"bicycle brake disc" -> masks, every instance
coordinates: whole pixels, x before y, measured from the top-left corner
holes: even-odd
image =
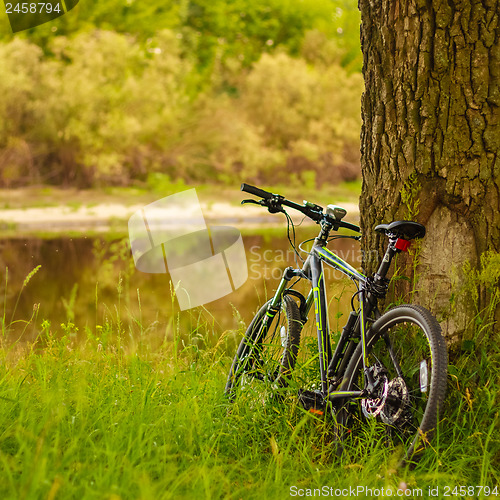
[[[410,397],[407,386],[401,377],[397,377],[388,383],[388,393],[380,415],[382,422],[392,425],[396,423],[404,414],[406,409],[409,408]],[[392,403],[393,400],[395,404]]]

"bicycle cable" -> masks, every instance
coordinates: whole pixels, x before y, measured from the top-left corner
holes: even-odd
[[[353,280],[356,285],[357,289],[358,288],[357,292],[354,293],[351,298],[351,307],[353,311],[356,311],[356,308],[354,306],[354,298],[362,291],[359,288],[358,283],[354,280]]]
[[[300,227],[304,221],[307,217],[307,215],[304,215],[304,216],[298,225],[297,223],[296,226],[296,227]]]
[[[353,239],[359,241],[361,238],[361,236],[345,235],[334,235],[330,237],[329,237],[327,241],[328,242],[332,241],[332,240],[344,238],[349,239]]]
[[[299,253],[296,247],[295,242],[296,241],[295,226],[292,219],[289,215],[284,209],[283,212],[285,214],[287,221],[287,237],[289,242],[294,250],[295,254],[295,262],[298,268],[299,264],[297,260],[297,255],[301,261],[304,262],[304,260]],[[290,238],[290,227],[292,228],[293,240]]]
[[[335,239],[345,238],[359,240],[360,236],[342,235],[335,235],[328,238],[327,242],[329,242]],[[315,237],[302,241],[298,246],[299,250],[309,255],[311,253],[308,251],[301,247],[309,242],[313,241],[317,238]]]
[[[313,241],[317,238],[315,237],[302,241],[298,246],[300,251],[302,251],[308,255],[311,253],[308,251],[303,249],[302,246],[303,245],[311,241]]]

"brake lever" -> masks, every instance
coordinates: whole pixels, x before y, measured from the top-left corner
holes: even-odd
[[[278,204],[269,204],[265,206],[267,206],[269,213],[273,214],[278,213],[285,213],[285,212],[282,206]]]
[[[247,204],[251,204],[262,205],[260,201],[257,201],[253,199],[244,199],[246,200],[242,200],[241,203],[242,205]]]
[[[279,200],[275,200],[271,199],[269,200],[265,200],[263,199],[258,201],[251,199],[246,199],[241,201],[241,204],[248,204],[248,203],[266,207],[270,213],[276,213],[285,212],[279,203]]]

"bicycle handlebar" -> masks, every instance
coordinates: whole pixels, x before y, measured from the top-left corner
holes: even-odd
[[[241,186],[241,190],[260,197],[264,199],[269,199],[276,195],[256,187],[250,185],[242,182]]]
[[[241,186],[241,190],[262,198],[262,205],[267,206],[270,212],[273,207],[273,212],[278,211],[276,208],[283,205],[294,209],[302,213],[313,220],[318,223],[324,220],[332,224],[336,230],[340,228],[348,229],[359,233],[361,229],[357,225],[339,220],[335,219],[329,215],[323,213],[323,208],[317,205],[301,205],[295,202],[285,199],[282,195],[274,194],[269,192],[242,182]]]
[[[339,226],[339,227],[351,230],[358,233],[361,233],[361,230],[359,226],[348,222],[340,221],[338,222]]]

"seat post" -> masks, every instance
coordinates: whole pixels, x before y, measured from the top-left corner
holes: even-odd
[[[397,250],[394,245],[397,238],[389,237],[389,244],[383,259],[374,277],[375,281],[379,281],[380,279],[384,279],[389,269],[392,259],[397,252]]]

